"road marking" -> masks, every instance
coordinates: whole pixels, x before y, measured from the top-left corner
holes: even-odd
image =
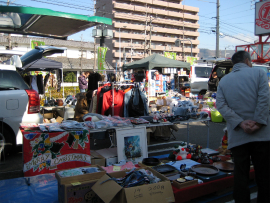
[[[252,193],[250,195],[250,199],[252,200],[257,198],[257,192]],[[233,200],[229,201],[225,203],[235,203],[235,201]]]

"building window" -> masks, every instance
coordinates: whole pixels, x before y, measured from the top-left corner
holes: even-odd
[[[105,10],[105,5],[103,5],[103,10]]]
[[[62,82],[72,82],[70,83],[74,82],[77,82],[77,71],[63,71],[63,79],[64,81]]]

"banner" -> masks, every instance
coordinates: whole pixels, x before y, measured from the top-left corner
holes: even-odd
[[[176,53],[174,52],[164,52],[164,56],[167,58],[173,59],[176,60]]]
[[[98,70],[105,70],[104,64],[105,66],[105,61],[106,53],[108,48],[106,47],[99,47],[98,50]]]
[[[36,41],[32,40],[31,43],[31,49],[34,49],[36,45],[37,46],[44,46],[45,44],[45,42],[41,41]]]
[[[23,161],[24,165],[23,167],[24,177],[29,177],[38,175],[42,174],[53,173],[57,170],[80,167],[85,166],[91,165],[90,146],[90,134],[88,130],[79,131],[61,132],[54,132],[46,133],[48,132],[30,131],[22,131],[23,135]]]
[[[189,57],[186,57],[188,64],[189,62],[191,66],[192,65],[197,61],[197,57],[193,57],[187,56]]]

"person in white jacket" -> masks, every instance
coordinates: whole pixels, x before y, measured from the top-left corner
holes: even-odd
[[[232,153],[234,161],[234,185],[233,196],[236,202],[250,202],[249,180],[250,162],[250,156],[254,166],[255,172],[255,177],[258,188],[257,202],[270,202],[270,135],[269,102],[269,89],[267,76],[264,71],[260,69],[252,68],[250,53],[243,51],[237,51],[232,57],[232,61],[234,65],[232,71],[221,79],[218,86],[216,100],[216,105],[217,109],[225,119],[227,123],[228,137],[228,149],[230,149]]]

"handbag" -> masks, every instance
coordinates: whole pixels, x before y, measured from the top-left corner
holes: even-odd
[[[140,92],[138,88],[136,88],[132,93],[129,101],[128,106],[129,117],[137,117],[144,116],[144,104],[140,94]],[[139,102],[136,106],[133,102],[133,100],[135,96],[135,91],[137,91],[139,98]]]

